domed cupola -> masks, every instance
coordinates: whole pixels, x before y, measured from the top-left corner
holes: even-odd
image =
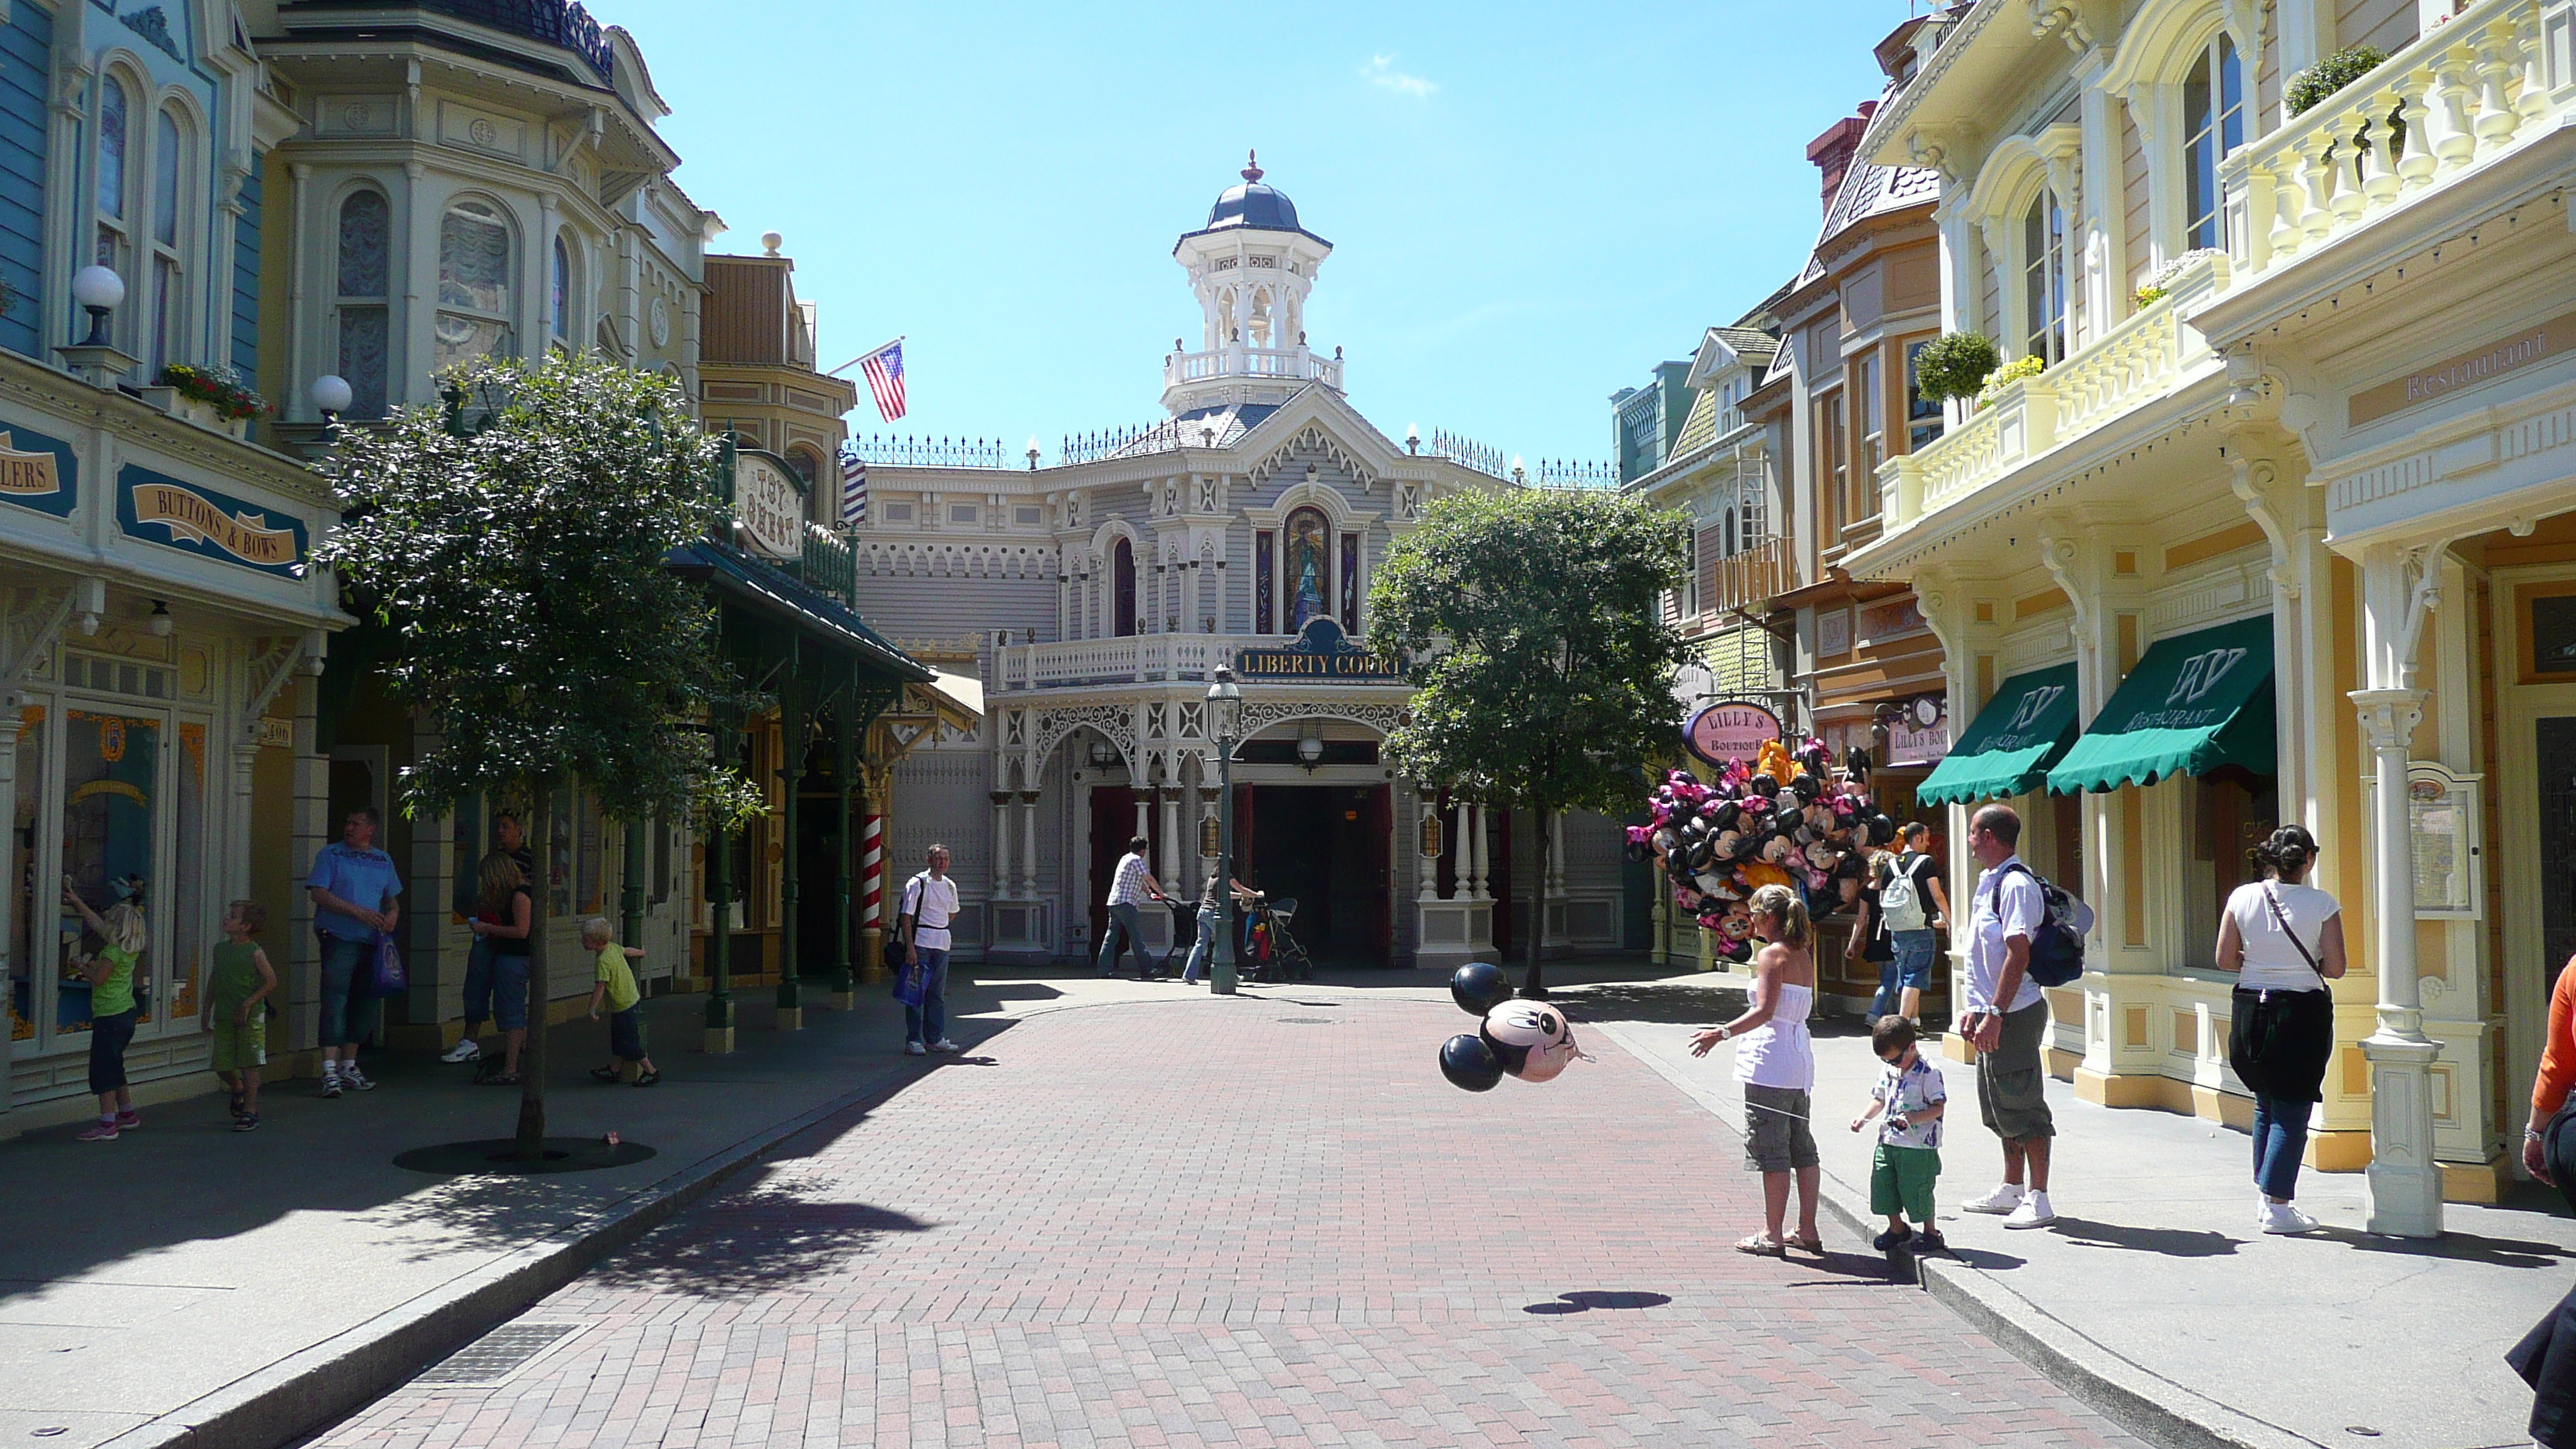
[[[1248,156],[1241,182],[1220,193],[1202,229],[1183,234],[1173,254],[1188,274],[1203,315],[1203,335],[1197,351],[1177,348],[1167,359],[1164,405],[1176,416],[1220,407],[1276,404],[1311,383],[1342,388],[1341,358],[1316,356],[1307,345],[1304,308],[1315,277],[1332,244],[1302,227],[1290,197],[1265,183],[1256,156]]]

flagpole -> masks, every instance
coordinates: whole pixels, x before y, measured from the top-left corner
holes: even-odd
[[[859,363],[907,340],[908,335],[899,335],[887,343],[863,353],[821,375],[828,376],[836,375],[850,367]]]

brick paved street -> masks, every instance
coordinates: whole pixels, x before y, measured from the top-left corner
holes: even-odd
[[[877,1103],[818,1130],[764,1170],[528,1312],[519,1322],[579,1329],[494,1387],[406,1386],[321,1437],[325,1446],[913,1445],[1444,1444],[2136,1444],[1912,1288],[1888,1284],[1882,1260],[1830,1229],[1828,1262],[1751,1260],[1726,1247],[1758,1219],[1758,1188],[1729,1129],[1606,1040],[1556,1082],[1468,1096],[1440,1081],[1433,1049],[1466,1021],[1452,1008],[1375,992],[1313,988],[1282,996],[1085,1007],[1024,1017]]]

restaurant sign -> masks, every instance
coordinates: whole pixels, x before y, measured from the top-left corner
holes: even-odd
[[[119,474],[118,518],[122,533],[137,540],[178,549],[220,562],[289,578],[303,577],[309,535],[303,522],[292,514],[274,512],[226,494],[129,464]]]
[[[763,454],[747,450],[737,453],[735,475],[735,506],[737,519],[757,549],[772,558],[787,560],[803,559],[804,490],[800,481],[782,464]]]
[[[1685,745],[1692,754],[1706,764],[1721,766],[1733,760],[1752,761],[1763,743],[1782,738],[1782,724],[1776,713],[1761,705],[1744,702],[1720,702],[1694,713],[1684,729]]]
[[[1279,681],[1401,683],[1403,673],[1396,658],[1364,649],[1350,641],[1336,621],[1320,615],[1308,621],[1294,643],[1282,648],[1248,647],[1239,650],[1234,668],[1240,678]]]

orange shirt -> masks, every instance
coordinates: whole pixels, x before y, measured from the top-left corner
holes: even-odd
[[[2564,1103],[2571,1086],[2576,1086],[2576,957],[2572,957],[2560,973],[2553,988],[2544,1050],[2536,1077],[2532,1099],[2535,1110],[2552,1114]]]

